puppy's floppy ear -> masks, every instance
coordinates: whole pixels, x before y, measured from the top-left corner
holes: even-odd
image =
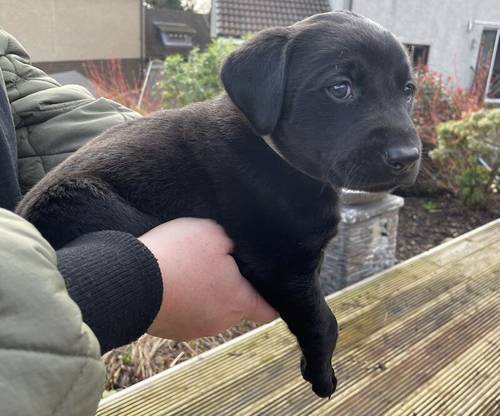
[[[272,133],[276,125],[281,112],[286,80],[287,47],[289,39],[289,31],[284,28],[273,28],[260,33],[243,46],[228,56],[222,67],[221,74],[221,80],[230,98],[251,123],[258,134],[264,135]]]

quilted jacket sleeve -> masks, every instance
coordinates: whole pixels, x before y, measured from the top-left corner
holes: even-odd
[[[48,415],[55,416],[60,415],[89,416],[94,414],[104,384],[104,367],[100,360],[99,345],[93,334],[82,321],[79,309],[67,294],[64,282],[56,267],[56,256],[53,250],[32,225],[9,211],[0,209],[0,399],[2,416]]]
[[[18,144],[18,160],[19,182],[24,193],[44,176],[47,172],[88,141],[94,138],[107,129],[119,123],[140,117],[139,114],[123,106],[105,98],[96,99],[83,87],[75,85],[62,86],[38,68],[32,66],[28,55],[18,41],[5,31],[0,30],[0,69],[3,74],[15,125]]]

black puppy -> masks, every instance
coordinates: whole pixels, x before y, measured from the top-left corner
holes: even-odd
[[[106,229],[127,231],[137,236],[163,222],[180,217],[212,218],[221,224],[235,244],[234,257],[242,273],[281,315],[297,338],[303,353],[301,371],[318,396],[327,397],[335,391],[336,381],[330,364],[337,337],[337,323],[320,292],[317,276],[324,246],[334,236],[339,218],[337,210],[339,187],[370,191],[389,190],[399,185],[413,183],[417,173],[420,153],[420,142],[409,116],[415,88],[407,55],[402,46],[391,33],[366,18],[348,12],[335,12],[313,16],[292,26],[263,31],[227,58],[220,76],[227,93],[211,101],[194,104],[178,110],[162,111],[150,117],[117,126],[91,142],[66,160],[30,191],[19,205],[18,212],[32,222],[55,247],[60,247],[83,233]]]

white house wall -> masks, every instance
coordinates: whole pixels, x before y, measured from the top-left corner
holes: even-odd
[[[468,21],[480,20],[500,22],[500,0],[356,0],[352,0],[352,11],[373,19],[393,32],[405,43],[430,45],[428,63],[431,69],[436,70],[456,78],[460,86],[467,87],[472,82],[481,36],[484,26],[474,24],[472,31],[468,32]]]

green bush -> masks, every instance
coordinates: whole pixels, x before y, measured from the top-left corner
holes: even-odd
[[[234,40],[218,38],[211,43],[205,51],[195,47],[189,54],[187,59],[181,55],[173,55],[166,57],[164,65],[164,78],[160,85],[165,106],[169,108],[174,108],[181,107],[190,103],[205,100],[214,96],[221,92],[223,87],[220,83],[219,76],[220,67],[224,58],[238,47],[238,42]]]
[[[500,108],[490,110],[483,110],[473,113],[461,120],[445,122],[439,125],[437,131],[437,146],[431,153],[431,157],[440,164],[440,178],[447,183],[450,189],[459,194],[467,205],[474,206],[480,206],[485,204],[489,192],[491,192],[495,184],[495,179],[500,173]],[[479,161],[480,157],[486,160],[490,168],[485,167]]]

